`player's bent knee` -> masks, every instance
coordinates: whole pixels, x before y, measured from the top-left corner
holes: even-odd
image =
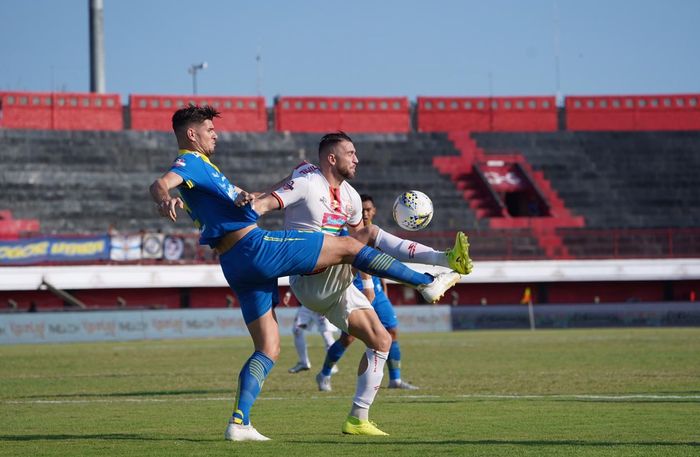
[[[390,349],[392,343],[392,339],[390,334],[385,330],[382,332],[376,332],[371,335],[370,340],[367,345],[373,349],[382,352],[388,352]]]
[[[279,343],[277,346],[269,345],[264,346],[262,349],[258,349],[274,362],[278,360],[280,353],[280,348]]]
[[[381,347],[377,350],[379,350],[383,352],[387,352],[390,350],[392,342],[393,341],[391,335],[387,332],[385,332],[382,336],[380,342]]]

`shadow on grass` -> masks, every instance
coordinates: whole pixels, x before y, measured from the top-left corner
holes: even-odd
[[[187,390],[177,390],[145,391],[125,392],[103,393],[80,393],[62,394],[48,395],[44,394],[40,395],[34,395],[19,397],[22,398],[39,398],[43,399],[52,398],[72,398],[95,397],[128,397],[151,396],[167,396],[190,395],[225,394],[234,394],[233,389],[189,389]]]
[[[535,446],[571,446],[594,447],[627,446],[681,446],[700,447],[700,442],[644,441],[630,441],[626,442],[608,441],[554,440],[439,440],[413,441],[395,440],[389,441],[382,438],[370,437],[372,446],[380,448],[384,446],[439,445],[453,446],[458,445]],[[12,442],[35,441],[87,440],[126,441],[159,441],[212,442],[222,441],[219,439],[161,437],[135,434],[121,434],[90,434],[86,435],[68,434],[45,435],[40,434],[24,435],[0,435],[0,442],[5,441]],[[348,443],[340,443],[336,440],[289,440],[289,442],[296,443],[318,445],[327,444],[337,446],[364,444],[365,440],[357,442],[364,437],[347,437]]]
[[[626,442],[604,441],[562,440],[457,440],[395,441],[389,441],[383,438],[377,439],[377,437],[367,437],[369,441],[341,443],[331,440],[315,440],[311,441],[293,440],[294,443],[315,444],[327,444],[336,446],[355,445],[365,443],[370,443],[374,447],[390,446],[435,445],[476,445],[480,446],[485,445],[510,446],[510,445],[523,446],[571,446],[594,447],[625,446],[681,446],[700,447],[700,442],[644,441],[630,441]],[[362,439],[366,437],[349,437],[346,439],[355,440]]]
[[[89,434],[85,435],[73,434],[58,434],[54,435],[46,434],[18,435],[0,435],[0,442],[5,441],[13,442],[34,441],[95,440],[118,441],[166,441],[207,442],[222,441],[219,439],[206,439],[202,438],[198,439],[188,438],[161,437],[136,434],[129,434],[108,433],[104,434]]]

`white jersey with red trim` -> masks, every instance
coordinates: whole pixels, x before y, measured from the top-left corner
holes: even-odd
[[[362,205],[359,193],[349,184],[345,181],[337,188],[332,188],[317,166],[305,162],[294,168],[290,180],[281,187],[272,193],[285,211],[285,229],[320,231],[327,234],[337,236],[345,225],[358,226],[362,220]]]

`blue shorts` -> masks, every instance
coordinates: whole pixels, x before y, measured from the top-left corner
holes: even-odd
[[[398,325],[398,321],[393,306],[387,297],[383,293],[380,295],[376,295],[375,300],[371,303],[383,326],[388,330],[396,328]]]
[[[324,235],[320,232],[291,230],[287,231],[268,231],[257,228],[248,233],[231,248],[220,257],[221,268],[228,283],[239,299],[245,323],[249,324],[263,315],[279,302],[277,281],[279,277],[309,273],[314,270],[323,245]]]

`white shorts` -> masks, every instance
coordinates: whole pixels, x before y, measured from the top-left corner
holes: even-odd
[[[302,305],[299,308],[295,317],[294,323],[294,327],[310,331],[315,324],[317,326],[319,333],[332,332],[338,331],[338,328],[331,323],[325,316],[313,311]]]
[[[327,317],[329,321],[343,331],[348,333],[348,318],[351,312],[358,309],[372,309],[371,303],[367,299],[352,283],[354,277],[351,265],[342,264],[330,267],[323,272],[314,275],[290,276],[290,286],[297,299],[306,307]]]

